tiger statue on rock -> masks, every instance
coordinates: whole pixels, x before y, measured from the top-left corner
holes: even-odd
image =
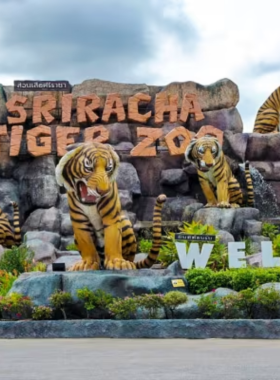
[[[270,133],[279,133],[279,125],[280,119],[279,121],[280,103],[280,86],[274,91],[272,93],[258,110],[254,125],[253,133],[267,134]]]
[[[116,180],[117,172],[120,162],[117,154],[110,145],[92,142],[91,143],[73,144],[67,148],[68,152],[62,157],[56,168],[56,179],[59,185],[66,187],[71,220],[74,232],[75,242],[81,255],[82,260],[69,269],[74,271],[107,269],[108,270],[120,270],[150,268],[156,261],[161,244],[161,211],[166,198],[164,194],[158,196],[155,204],[153,218],[153,244],[147,258],[139,262],[133,263],[137,249],[137,244],[131,222],[122,211]]]
[[[244,203],[242,191],[239,183],[232,173],[232,172],[220,145],[218,139],[209,135],[207,135],[197,139],[192,139],[185,152],[185,157],[186,161],[191,162],[196,166],[198,174],[199,181],[207,201],[205,207],[234,208],[240,207]],[[254,196],[252,180],[249,168],[249,164],[248,160],[245,164],[245,175],[247,186],[247,203],[248,207],[253,207],[254,203]]]
[[[21,243],[21,235],[19,211],[18,204],[15,202],[11,202],[14,211],[13,216],[13,225],[12,227],[10,223],[7,215],[3,212],[1,208],[0,209],[0,243],[3,247],[7,248],[11,248],[13,246],[19,246]]]

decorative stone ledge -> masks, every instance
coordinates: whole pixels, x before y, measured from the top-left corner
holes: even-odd
[[[114,320],[78,320],[32,321],[0,321],[0,339],[47,338],[125,338],[129,339],[158,338],[164,339],[173,338],[198,339],[218,338],[231,339],[280,339],[280,320],[217,320],[191,319],[187,320],[122,320],[118,321]]]

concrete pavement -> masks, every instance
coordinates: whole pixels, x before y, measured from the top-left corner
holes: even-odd
[[[128,340],[106,339],[65,339],[41,340],[0,340],[0,380],[105,380],[109,379],[116,380],[199,380],[280,380],[280,368],[279,364],[280,340],[220,340],[216,339],[202,340]]]

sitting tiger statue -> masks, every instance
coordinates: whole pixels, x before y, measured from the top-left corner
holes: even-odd
[[[74,271],[85,270],[97,270],[101,269],[114,270],[149,268],[154,264],[157,258],[161,244],[161,209],[167,197],[163,194],[158,196],[154,209],[153,220],[153,244],[147,258],[134,264],[137,245],[131,222],[122,211],[116,180],[117,172],[119,165],[119,157],[110,145],[91,142],[92,143],[73,144],[67,148],[68,152],[62,157],[56,168],[56,178],[59,185],[66,187],[71,220],[74,232],[75,242],[83,259],[69,269]]]
[[[18,204],[15,202],[11,202],[14,211],[13,216],[13,228],[8,220],[8,216],[3,212],[1,208],[0,209],[0,243],[3,247],[10,248],[13,246],[19,246],[21,243],[21,233],[19,217],[19,211]]]
[[[233,175],[232,172],[220,145],[217,138],[207,135],[191,141],[185,152],[186,161],[192,162],[197,167],[199,181],[207,201],[205,207],[234,208],[240,207],[243,202],[243,195],[239,184],[237,180]],[[249,163],[245,162],[245,175],[247,186],[247,203],[249,207],[253,207],[254,203],[254,197],[252,181],[249,169]]]
[[[254,133],[266,134],[271,133],[279,133],[279,125],[280,119],[279,121],[280,103],[280,87],[278,87],[267,99],[259,109],[255,120],[253,132]]]

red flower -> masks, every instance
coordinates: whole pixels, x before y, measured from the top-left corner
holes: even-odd
[[[216,290],[217,289],[212,289],[212,292],[215,292]]]

